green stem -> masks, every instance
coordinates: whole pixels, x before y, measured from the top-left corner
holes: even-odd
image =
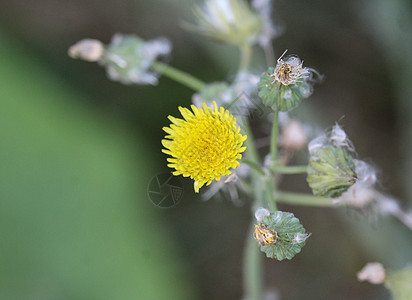
[[[245,45],[239,49],[241,53],[240,52],[241,57],[240,59],[239,68],[238,72],[245,70],[247,70],[250,64],[252,52],[252,47],[249,45]]]
[[[156,61],[152,63],[151,68],[156,71],[183,85],[184,85],[196,91],[199,91],[207,84],[202,81],[187,73],[170,66],[161,62]]]
[[[262,260],[262,254],[259,249],[257,243],[253,237],[254,227],[254,222],[251,222],[246,239],[246,243],[244,257],[243,266],[244,288],[244,298],[247,299],[259,300],[263,299],[263,283]]]
[[[308,194],[297,193],[291,192],[287,192],[277,191],[274,195],[274,196],[278,202],[279,202],[296,205],[316,206],[319,207],[332,207],[333,205],[333,201],[331,198],[327,198],[315,196]]]
[[[265,173],[260,166],[260,165],[253,161],[247,159],[243,159],[239,161],[242,163],[244,163],[246,164],[254,170],[258,172],[259,174],[264,175],[265,175]]]
[[[256,147],[255,147],[253,134],[249,125],[246,123],[243,128],[247,136],[245,143],[246,147],[246,153],[247,161],[256,166],[259,166],[259,156]],[[261,181],[263,171],[260,168],[256,169],[252,168],[251,177],[252,184],[254,193],[255,202],[257,206],[263,206],[264,200],[263,201],[262,184],[262,179]]]
[[[279,129],[279,113],[276,109],[274,112],[274,116],[273,120],[271,138],[270,150],[271,156],[271,166],[275,166],[277,162],[278,135]],[[276,190],[277,185],[276,178],[272,178],[272,176],[270,176],[267,180],[267,196],[266,198],[271,212],[273,212],[277,210],[276,202],[274,197],[273,196],[273,195]]]
[[[307,171],[307,165],[289,166],[283,166],[277,165],[272,168],[272,171],[276,173],[285,174],[297,174],[306,173]]]
[[[272,166],[275,166],[277,162],[278,139],[279,127],[279,113],[276,109],[274,112],[274,115],[272,127],[271,140],[270,148],[271,154],[271,158]]]
[[[277,211],[277,207],[275,197],[274,198],[275,183],[273,183],[272,176],[266,178],[266,197],[269,208],[269,211],[273,212]]]
[[[256,241],[253,239],[254,225],[253,219],[250,223],[248,235],[246,238],[246,244],[243,262],[243,277],[244,295],[246,299],[262,300],[263,296],[262,294],[263,286],[262,257]],[[264,205],[263,183],[262,178],[264,173],[259,167],[258,169],[252,168],[251,173],[251,180],[254,198],[254,204],[251,206],[260,207]],[[255,145],[252,130],[247,122],[243,127],[243,128],[247,135],[247,138],[245,142],[247,148],[246,153],[247,161],[249,161],[252,165],[259,166],[259,156]]]

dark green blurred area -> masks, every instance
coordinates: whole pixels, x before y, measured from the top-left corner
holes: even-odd
[[[163,36],[170,37],[174,47],[171,64],[207,81],[228,79],[236,69],[237,52],[232,48],[204,40],[179,28],[181,19],[190,20],[191,1],[111,1],[49,0],[31,1],[18,0],[0,2],[0,299],[240,299],[242,294],[241,267],[244,240],[250,216],[249,206],[236,207],[228,201],[201,202],[192,192],[192,182],[184,180],[183,200],[174,208],[163,210],[152,205],[145,194],[151,177],[166,171],[165,157],[160,151],[161,128],[168,124],[167,115],[177,115],[177,105],[190,105],[191,91],[162,77],[158,87],[125,86],[107,79],[102,68],[97,65],[70,59],[66,53],[69,46],[82,38],[97,38],[107,43],[115,32],[134,33],[148,39]],[[402,207],[411,207],[410,172],[412,130],[408,83],[412,79],[411,48],[407,37],[396,41],[396,35],[412,33],[410,19],[411,2],[393,1],[404,7],[390,5],[384,1],[277,1],[275,14],[284,23],[286,32],[275,44],[277,54],[286,49],[301,56],[307,66],[314,67],[326,76],[325,83],[316,87],[314,95],[296,111],[303,119],[327,127],[339,120],[356,146],[360,159],[369,158],[382,170],[381,182],[387,192],[401,198]],[[375,219],[375,214],[356,211],[281,206],[296,215],[312,235],[300,254],[293,261],[279,262],[265,260],[266,286],[277,290],[283,299],[388,299],[389,295],[383,288],[356,282],[356,273],[367,261],[381,260],[387,267],[397,268],[412,260],[412,234],[394,219]],[[307,191],[304,178],[299,176],[283,181],[284,188]],[[254,67],[258,73],[267,66],[256,56]]]

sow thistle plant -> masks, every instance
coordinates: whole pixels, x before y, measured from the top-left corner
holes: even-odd
[[[309,161],[307,165],[288,166],[292,152],[303,150],[313,128],[289,117],[287,113],[298,107],[301,102],[312,94],[314,85],[323,77],[314,69],[305,67],[303,61],[296,55],[286,55],[287,50],[278,58],[274,60],[273,39],[282,31],[270,20],[271,2],[267,0],[253,0],[250,5],[244,0],[208,0],[203,5],[194,8],[195,22],[185,26],[192,31],[238,48],[240,53],[239,68],[232,82],[216,82],[206,83],[159,60],[168,56],[172,50],[171,42],[164,38],[145,41],[137,36],[116,34],[108,46],[97,40],[85,39],[69,48],[69,56],[98,63],[105,67],[109,78],[124,84],[157,84],[159,75],[167,76],[194,91],[191,108],[178,107],[181,117],[169,116],[170,125],[162,128],[166,134],[161,143],[173,175],[188,177],[192,180],[195,194],[201,192],[208,199],[221,193],[227,194],[236,204],[243,199],[251,199],[250,205],[256,219],[251,222],[245,251],[244,286],[246,299],[262,299],[263,283],[259,274],[263,271],[255,253],[260,250],[270,259],[278,260],[291,259],[301,251],[310,235],[296,216],[292,213],[277,210],[277,202],[318,206],[346,205],[356,207],[374,206],[383,215],[393,215],[412,230],[412,216],[402,210],[395,199],[378,191],[375,187],[376,171],[372,166],[356,158],[355,148],[340,125],[336,124],[329,130],[308,142]],[[272,132],[268,138],[270,151],[263,160],[258,154],[258,141],[254,139],[247,116],[257,106],[271,111]],[[283,175],[307,173],[307,182],[314,195],[279,190],[279,181]],[[266,55],[272,55],[270,61],[277,62],[260,74],[251,71],[251,54],[255,45],[262,47]],[[381,280],[390,289],[396,287],[395,295],[402,293],[402,285],[399,280],[411,280],[411,271],[405,271],[402,276],[392,276],[387,281]],[[242,93],[251,99],[247,104],[239,100]],[[381,269],[372,269],[367,272],[382,274]],[[243,112],[235,117],[234,112]],[[362,280],[371,274],[361,276]]]

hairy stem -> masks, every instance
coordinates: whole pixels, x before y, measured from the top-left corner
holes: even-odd
[[[276,173],[283,174],[299,174],[306,173],[307,171],[307,165],[289,166],[285,166],[275,165],[271,170]]]
[[[241,57],[240,59],[239,68],[238,72],[245,70],[247,70],[250,64],[252,52],[252,49],[250,45],[246,45],[240,48],[240,52]]]
[[[246,238],[246,242],[243,265],[244,294],[244,298],[247,299],[259,300],[263,299],[263,283],[262,260],[262,254],[259,249],[256,242],[253,237],[254,227],[254,222],[251,222],[249,227],[248,234]]]
[[[196,91],[199,91],[207,84],[202,81],[187,73],[170,66],[161,62],[152,62],[151,68],[156,71],[181,84]]]
[[[254,227],[254,222],[251,221],[248,234],[246,238],[246,244],[243,261],[243,275],[244,297],[247,299],[252,299],[261,300],[263,287],[262,257],[256,242],[253,237]],[[251,176],[254,200],[253,206],[258,207],[263,206],[264,204],[263,184],[262,177],[264,176],[264,172],[260,169],[259,158],[254,142],[253,134],[248,124],[245,124],[243,127],[248,137],[245,142],[247,147],[245,155],[246,154],[248,164],[256,166],[256,168],[252,167]]]
[[[272,127],[271,140],[270,148],[271,158],[271,165],[274,166],[277,164],[277,153],[278,145],[279,121],[279,113],[276,109],[276,111],[274,111],[274,115]]]
[[[279,202],[296,205],[316,206],[319,207],[329,207],[333,206],[333,199],[329,198],[314,196],[310,194],[297,193],[291,192],[278,191],[274,193],[274,195],[275,199]]]

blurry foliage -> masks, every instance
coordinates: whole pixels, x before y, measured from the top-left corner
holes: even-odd
[[[71,89],[46,69],[36,62],[36,58],[3,33],[0,33],[0,80],[1,84],[0,135],[0,293],[0,299],[193,299],[192,290],[188,284],[189,276],[179,264],[180,259],[171,239],[162,228],[164,224],[146,198],[145,191],[147,182],[143,172],[151,167],[148,152],[138,133],[129,131],[126,123],[116,118],[101,114],[73,99],[84,99],[83,95]]]

